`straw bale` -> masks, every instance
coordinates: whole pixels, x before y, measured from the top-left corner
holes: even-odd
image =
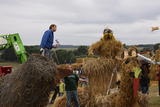
[[[56,79],[55,76],[57,72],[57,68],[55,63],[52,61],[42,56],[36,55],[34,55],[29,57],[28,61],[23,64],[22,65],[17,71],[13,72],[12,73],[5,76],[3,81],[1,85],[0,86],[0,107],[43,107],[47,106],[49,100],[49,96],[52,89],[54,89],[56,83]]]
[[[89,96],[89,92],[87,88],[78,88],[78,94],[80,105],[82,107],[89,107],[90,97]],[[53,107],[66,107],[66,95],[63,96],[56,99],[54,104]],[[74,104],[75,103],[72,103],[72,107],[75,107]]]
[[[140,107],[149,107],[149,101],[148,103],[149,97],[147,94],[138,93],[137,99],[136,100],[139,106]]]
[[[89,83],[89,87],[90,91],[96,95],[97,94],[101,94],[106,93],[108,88],[109,82],[111,78],[112,73],[115,68],[116,64],[113,59],[99,58],[98,59],[90,60],[86,61],[86,62],[83,66],[83,68],[84,72],[88,75]],[[112,86],[110,87],[114,87],[116,80],[116,73],[113,77]]]
[[[98,107],[115,107],[115,101],[118,94],[118,92],[108,95],[103,95],[95,96],[95,105],[93,106]]]

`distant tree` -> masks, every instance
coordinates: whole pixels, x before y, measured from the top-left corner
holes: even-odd
[[[36,54],[40,53],[40,49],[39,46],[25,46],[25,48],[27,52],[27,53],[32,54]]]
[[[122,47],[127,48],[127,45],[125,44],[122,45],[124,46]]]
[[[11,48],[2,50],[2,52],[1,57],[0,55],[1,60],[6,61],[18,61],[18,59],[12,46]],[[31,54],[35,53],[39,53],[39,49],[40,51],[39,46],[25,46],[25,48],[27,52],[27,53]]]
[[[73,63],[75,62],[76,58],[73,52],[74,51],[62,50],[63,49],[59,50],[53,51],[53,58],[56,63],[59,64]]]
[[[73,52],[74,51],[68,51],[67,53],[66,62],[69,63],[74,63],[76,60],[76,58]]]
[[[75,56],[79,56],[79,53],[76,48],[74,51],[73,49],[73,52]]]
[[[78,56],[83,55],[87,55],[88,53],[88,47],[86,46],[79,46],[77,50],[74,51],[75,55]]]
[[[152,48],[148,48],[150,47],[146,48],[143,48],[141,51],[141,52],[152,51]]]
[[[160,43],[156,43],[158,44],[155,44],[153,48],[154,48],[154,51],[157,51],[155,50],[160,49]]]

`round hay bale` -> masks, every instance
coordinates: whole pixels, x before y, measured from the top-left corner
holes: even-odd
[[[2,87],[1,86],[4,80],[4,77],[2,76],[0,76],[0,95],[1,93],[1,89]]]
[[[56,83],[56,78],[55,76],[57,72],[57,68],[55,63],[52,61],[42,56],[38,55],[34,55],[29,57],[28,61],[23,64],[22,65],[17,71],[13,72],[12,73],[5,76],[3,81],[0,86],[0,107],[43,107],[47,106],[49,100],[49,96],[52,89],[55,87]]]
[[[3,82],[3,76],[0,76],[0,86]]]

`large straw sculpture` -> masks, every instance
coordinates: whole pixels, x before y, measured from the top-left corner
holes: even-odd
[[[89,54],[91,55],[95,54],[93,55],[96,55],[108,58],[115,58],[116,56],[120,56],[121,52],[122,52],[123,46],[121,42],[115,39],[113,33],[109,32],[105,33],[104,34],[100,41],[97,42],[91,45],[89,49]]]
[[[100,95],[92,94],[94,93],[93,91],[91,95],[93,100],[91,106],[94,107],[126,107],[148,107],[148,97],[145,95],[139,93],[137,97],[134,97],[133,94],[133,77],[130,76],[130,71],[134,70],[133,69],[133,67],[140,67],[139,62],[136,57],[127,57],[129,58],[125,59],[122,65],[122,69],[121,78],[120,88],[118,92],[108,95],[105,94],[106,91],[104,92]],[[93,69],[89,71],[94,71],[94,69]],[[94,85],[94,81],[90,81],[93,83]],[[104,85],[106,84],[104,83],[103,83]],[[101,88],[100,86],[99,89]],[[99,79],[98,80],[99,82]]]
[[[138,66],[139,66],[137,59],[134,57],[130,57],[124,61],[122,65],[121,81],[120,88],[117,92],[113,93],[112,93],[109,95],[103,92],[104,93],[100,95],[94,94],[92,92],[92,97],[90,101],[91,104],[90,105],[89,103],[90,107],[148,107],[148,98],[147,96],[140,93],[139,92],[137,97],[134,97],[133,94],[133,79],[130,74],[130,71],[132,71],[133,67]]]
[[[121,52],[122,54],[123,47],[120,41],[117,41],[113,35],[113,32],[109,29],[105,29],[103,34],[104,34],[102,39],[101,37],[101,40],[90,46],[89,50],[89,54],[96,55],[98,55],[100,58],[92,60],[86,61],[86,62],[83,67],[85,72],[88,76],[89,82],[89,89],[91,101],[90,106],[97,107],[99,106],[97,105],[103,106],[101,105],[106,105],[106,104],[110,107],[108,102],[104,103],[99,103],[101,102],[100,98],[111,99],[107,96],[106,95],[109,88],[113,88],[116,82],[116,70],[120,67],[120,63],[117,62],[121,62],[116,60],[117,58],[115,57],[120,56]],[[110,82],[111,82],[111,86],[109,87]],[[110,81],[111,79],[112,77],[112,81]],[[113,74],[113,78],[112,76]],[[108,101],[107,99],[106,101]],[[96,100],[96,104],[95,102]],[[102,102],[104,102],[103,100]]]
[[[123,61],[119,60],[117,60],[117,56],[118,56],[122,53],[123,47],[121,43],[114,38],[113,33],[112,33],[109,28],[109,32],[105,33],[104,32],[104,37],[99,41],[91,46],[89,49],[89,53],[93,55],[98,55],[100,58],[95,59],[86,61],[83,66],[84,73],[85,72],[88,76],[89,82],[88,91],[83,90],[85,95],[89,95],[90,96],[84,98],[84,99],[88,98],[87,102],[83,103],[81,101],[82,95],[79,95],[81,107],[147,107],[147,102],[146,98],[142,95],[138,94],[138,96],[137,97],[133,97],[133,79],[130,75],[130,71],[134,68],[132,67],[138,66],[138,62],[136,58],[137,57],[130,57],[125,60],[122,66]],[[121,78],[120,89],[115,92],[108,95],[107,91],[109,87],[108,86],[109,83],[111,79],[111,75],[114,74],[113,77],[112,83],[110,88],[114,87],[114,83],[116,82],[116,74],[113,73],[116,71],[122,71],[121,76]],[[52,107],[64,107],[66,99],[67,98],[63,97],[59,99],[58,99],[54,106]]]
[[[116,103],[115,107],[147,107],[148,102],[147,100],[147,96],[141,94],[137,94],[139,95],[135,97],[133,95],[133,78],[130,74],[131,71],[133,71],[133,67],[139,67],[139,64],[136,57],[131,57],[127,59],[126,59],[122,65],[122,75],[121,79],[120,90],[117,96]]]
[[[56,81],[55,74],[56,76],[57,70],[56,66],[54,62],[42,56],[34,55],[35,56],[30,56],[27,62],[22,65],[17,71],[11,73],[4,77],[4,79],[0,86],[0,107],[46,107],[48,103],[49,99],[50,91],[55,87]]]
[[[130,74],[130,70],[131,72],[134,66],[139,66],[137,59],[134,57],[130,57],[126,59],[122,65],[121,81],[120,86],[120,90],[119,88],[118,92],[113,93],[109,95],[105,95],[104,93],[104,95],[94,96],[95,100],[94,102],[95,102],[93,107],[148,107],[148,98],[147,96],[140,93],[139,92],[137,97],[134,97],[133,94],[133,79]]]
[[[118,92],[113,93],[109,95],[104,94],[102,95],[95,96],[95,99],[94,99],[96,103],[95,102],[96,107],[98,107],[99,104],[100,106],[101,107],[134,107],[130,105],[132,105],[134,100],[132,87],[133,86],[132,82],[132,78],[130,76],[129,71],[131,71],[133,66],[132,66],[131,62],[130,64],[123,64],[122,69],[121,77],[120,90],[119,88]],[[132,59],[128,59],[129,61]]]
[[[133,87],[132,78],[130,76],[129,72],[133,70],[132,69],[133,65],[130,63],[128,64],[123,64],[122,71],[122,76],[121,74],[122,78],[121,76],[120,90],[119,93],[117,97],[116,106],[114,107],[123,107],[121,106],[126,107],[130,107],[128,106],[133,107],[130,105],[132,105],[134,100],[133,99],[133,89],[132,91]],[[132,59],[127,59],[130,60],[134,60]]]

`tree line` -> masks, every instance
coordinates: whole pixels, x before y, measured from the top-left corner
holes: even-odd
[[[65,48],[53,49],[52,52],[53,57],[54,61],[58,64],[74,63],[76,60],[76,58],[82,57],[86,57],[88,54],[88,46],[80,46],[76,48]],[[0,61],[18,61],[18,60],[14,51],[13,47],[11,48],[0,51]],[[154,45],[147,44],[149,45],[136,45],[136,47],[140,47],[143,49],[141,50],[140,51],[140,52],[153,51],[158,50],[156,49],[160,49],[160,43],[158,43]],[[40,54],[40,50],[39,46],[25,46],[25,48],[27,52],[27,54]],[[126,44],[124,47],[128,47]]]
[[[54,60],[57,64],[64,64],[73,63],[75,62],[77,57],[86,57],[88,54],[88,46],[79,46],[78,48],[68,49],[70,48],[56,49],[52,49],[52,55],[54,56],[52,56]],[[18,60],[14,51],[13,47],[11,47],[11,48],[3,50],[2,52],[1,50],[0,61],[18,61]],[[25,46],[25,48],[27,52],[28,55],[33,54],[40,54],[40,48],[37,46]]]

